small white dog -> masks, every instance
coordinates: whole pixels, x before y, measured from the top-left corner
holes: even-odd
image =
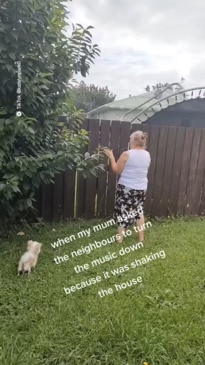
[[[31,269],[35,267],[37,263],[39,252],[40,254],[42,244],[36,241],[29,240],[27,243],[27,252],[24,253],[21,258],[19,262],[18,271],[18,275],[22,272],[24,275],[24,272],[28,272],[28,276],[31,272]]]

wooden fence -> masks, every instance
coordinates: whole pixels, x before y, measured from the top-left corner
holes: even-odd
[[[131,125],[126,122],[113,121],[85,120],[83,128],[89,131],[90,139],[87,151],[91,153],[98,145],[111,147],[116,158],[127,149],[130,134],[134,131],[139,129],[148,132],[148,146],[147,148],[151,155],[151,163],[148,176],[148,187],[145,206],[145,213],[152,217],[166,217],[170,215],[179,216],[202,215],[205,213],[205,129],[199,129],[176,127],[141,125]],[[110,216],[113,210],[115,195],[116,178],[108,165],[106,171],[101,173],[98,178],[92,177],[86,180],[79,174],[69,171],[56,177],[54,185],[47,185],[43,186],[38,198],[39,215],[48,221],[65,219],[77,217],[82,217],[89,218]]]

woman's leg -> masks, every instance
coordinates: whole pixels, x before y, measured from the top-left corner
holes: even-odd
[[[117,241],[118,243],[122,243],[124,236],[125,228],[121,226],[118,227],[118,232]]]
[[[144,218],[144,214],[140,214],[139,217],[139,219],[137,219],[136,226],[136,230],[138,233],[138,237],[140,242],[144,242],[144,224],[145,220]]]
[[[145,226],[144,225],[145,221],[144,214],[144,204],[146,193],[145,191],[138,191],[137,194],[137,201],[138,203],[136,209],[138,214],[136,216],[136,232],[138,233],[138,237],[140,242],[144,242],[144,230]]]

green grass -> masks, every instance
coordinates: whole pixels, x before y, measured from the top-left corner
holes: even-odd
[[[205,219],[195,218],[153,222],[153,226],[145,232],[145,246],[139,250],[116,259],[82,273],[75,274],[73,268],[76,264],[82,265],[109,252],[117,252],[123,246],[115,243],[95,250],[89,255],[83,255],[58,265],[54,263],[54,256],[65,254],[69,255],[74,250],[97,240],[99,241],[115,234],[117,229],[113,226],[93,234],[90,238],[79,239],[58,249],[52,249],[51,244],[59,238],[65,237],[97,224],[96,221],[85,221],[63,224],[29,228],[24,228],[25,236],[16,236],[16,232],[0,242],[1,291],[0,302],[0,365],[142,365],[145,360],[150,365],[205,365],[205,269]],[[116,277],[112,276],[106,280],[71,294],[66,295],[63,288],[101,274],[106,271],[131,263],[135,259],[164,249],[166,255],[166,259],[158,259],[144,266],[130,270]],[[36,270],[29,276],[17,276],[17,262],[25,249],[28,238],[43,242],[43,247]],[[119,284],[138,276],[142,276],[142,283],[101,298],[98,294],[99,289],[114,288],[114,283]],[[124,247],[131,245],[137,241],[134,234],[123,242]]]

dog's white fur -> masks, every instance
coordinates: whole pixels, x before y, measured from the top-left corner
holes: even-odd
[[[38,256],[41,250],[42,244],[36,241],[29,240],[27,243],[27,252],[24,253],[21,258],[19,262],[18,270],[18,274],[19,276],[20,272],[25,273],[23,272],[28,272],[28,276],[31,272],[31,268],[35,268],[36,264],[37,264]]]

